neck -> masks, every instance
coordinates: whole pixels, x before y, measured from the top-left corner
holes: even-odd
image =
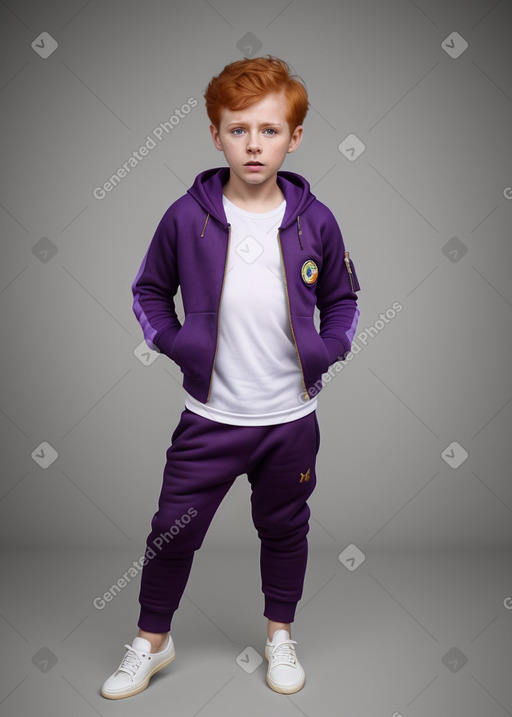
[[[249,211],[270,211],[278,206],[282,203],[284,196],[277,183],[277,177],[270,178],[264,183],[256,185],[250,185],[241,181],[230,172],[230,177],[224,186],[223,191],[224,196],[236,205]]]

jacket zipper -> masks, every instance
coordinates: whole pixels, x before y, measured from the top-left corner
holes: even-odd
[[[224,267],[222,283],[217,312],[217,332],[215,349],[209,384],[208,394],[206,400],[207,403],[211,394],[214,370],[215,366],[219,343],[220,321],[220,317],[221,305],[225,283],[226,271],[228,261],[231,235],[231,225],[229,225],[227,246]]]
[[[344,259],[347,269],[349,277],[352,293],[354,293],[353,276],[352,270],[350,265],[350,261],[349,252],[345,251],[344,255]]]
[[[287,302],[289,323],[294,344],[298,360],[301,373],[302,384],[304,389],[304,393],[306,400],[310,399],[305,382],[304,373],[299,351],[292,322],[290,302],[289,296],[287,279],[285,266],[280,235],[280,229],[278,229],[277,234],[284,280]]]

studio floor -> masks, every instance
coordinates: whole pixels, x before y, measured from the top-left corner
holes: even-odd
[[[266,686],[263,652],[266,634],[257,550],[213,552],[203,548],[196,556],[189,582],[171,629],[176,648],[176,660],[152,678],[148,690],[125,700],[110,701],[100,697],[100,686],[119,663],[136,630],[139,576],[128,581],[115,595],[110,589],[139,557],[133,550],[87,551],[4,550],[2,558],[0,715],[7,717],[172,715],[178,717],[215,717],[231,714],[246,717],[467,717],[503,717],[512,713],[512,576],[510,551],[445,551],[360,553],[349,547],[341,559],[336,552],[310,552],[305,589],[291,630],[299,658],[306,671],[306,685],[291,697],[275,693]]]

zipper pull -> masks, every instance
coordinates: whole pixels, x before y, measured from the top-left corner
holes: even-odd
[[[201,238],[204,237],[205,232],[209,219],[210,215],[208,212],[207,214],[204,225],[202,231],[200,235]]]
[[[354,293],[353,279],[353,275],[350,263],[349,251],[345,251],[344,254],[344,259],[345,263],[348,273],[352,292]]]
[[[300,215],[298,215],[297,218],[297,223],[298,239],[301,251],[302,249],[303,251],[303,247],[301,239],[302,231],[300,223]]]

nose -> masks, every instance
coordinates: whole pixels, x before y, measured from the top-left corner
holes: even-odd
[[[248,137],[248,141],[247,148],[248,152],[256,154],[261,152],[261,147],[257,133],[251,133]]]

